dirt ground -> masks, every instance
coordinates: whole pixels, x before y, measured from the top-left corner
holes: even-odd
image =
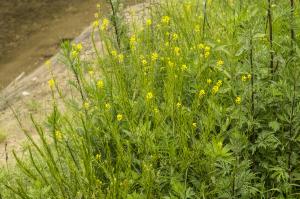
[[[105,13],[108,8],[104,0],[0,0],[0,88],[8,85],[13,80],[23,72],[27,74],[31,72],[47,59],[53,56],[58,50],[60,42],[65,39],[72,39],[79,35],[91,22],[94,18],[94,14],[97,10],[96,6],[97,2],[101,4],[103,13]]]

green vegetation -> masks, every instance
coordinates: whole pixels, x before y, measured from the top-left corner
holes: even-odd
[[[8,180],[1,185],[3,198],[179,198],[300,198],[300,142],[299,131],[300,123],[299,82],[300,74],[299,27],[300,23],[299,8],[293,1],[253,0],[197,0],[183,1],[170,0],[160,4],[151,5],[149,17],[144,19],[142,27],[138,26],[129,27],[122,19],[119,3],[112,3],[113,16],[109,19],[96,20],[93,24],[95,31],[92,38],[99,34],[104,42],[103,50],[106,55],[99,55],[100,49],[96,50],[97,58],[90,63],[79,57],[82,48],[81,44],[63,43],[63,60],[74,74],[71,84],[77,89],[79,98],[53,98],[53,112],[49,117],[45,126],[33,122],[41,139],[41,145],[32,141],[28,159],[23,161],[16,156],[19,169],[0,176]],[[63,92],[53,78],[48,82],[53,91],[59,94]],[[57,107],[58,100],[64,103],[67,111],[61,112]]]

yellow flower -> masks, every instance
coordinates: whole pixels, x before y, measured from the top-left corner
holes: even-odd
[[[143,65],[147,65],[147,60],[143,59],[142,62]]]
[[[153,54],[152,52],[151,58],[154,62],[155,61],[158,59],[158,55],[155,51]]]
[[[169,41],[165,42],[165,47],[168,47],[169,46],[169,42],[167,42]]]
[[[96,4],[96,6],[98,9],[102,6],[100,4]]]
[[[118,57],[119,63],[123,63],[124,61],[124,55],[123,54],[119,54]]]
[[[174,41],[178,40],[178,36],[179,38],[178,34],[174,33],[173,32],[172,38]]]
[[[94,71],[93,70],[89,70],[88,72],[90,76],[93,76],[94,75]]]
[[[194,29],[195,32],[199,33],[200,31],[200,25],[196,25]]]
[[[159,111],[158,108],[154,108],[153,110],[155,114],[156,112],[156,114],[160,112]]]
[[[152,92],[148,92],[146,95],[146,100],[151,100],[154,96]]]
[[[186,71],[188,69],[187,65],[183,64],[181,67],[182,72],[183,71]]]
[[[48,59],[45,63],[45,65],[49,67],[51,65],[51,61],[49,60]]]
[[[169,60],[168,63],[168,64],[171,68],[174,67],[174,63],[173,62]]]
[[[81,51],[83,47],[81,43],[79,43],[76,45],[76,49],[79,53]]]
[[[52,89],[54,88],[55,84],[55,80],[54,79],[50,79],[48,82],[49,87]]]
[[[165,24],[169,24],[170,20],[170,17],[168,16],[163,16],[161,20],[162,23]]]
[[[192,125],[194,128],[197,128],[197,123],[195,122],[193,122]]]
[[[117,51],[113,50],[114,51],[111,51],[112,56],[115,57],[117,56]]]
[[[199,44],[197,45],[198,49],[204,49],[205,47],[205,45],[201,43],[202,44]]]
[[[152,20],[151,19],[147,19],[146,21],[146,25],[149,26],[153,25],[152,24]]]
[[[99,21],[97,20],[96,19],[93,23],[93,27],[96,28],[99,26]]]
[[[105,107],[106,110],[110,110],[111,106],[108,102],[107,104],[106,102]]]
[[[183,105],[179,102],[176,104],[177,108],[179,108]]]
[[[205,94],[205,90],[201,89],[203,90],[200,90],[198,94],[200,96],[198,97],[203,97],[206,93]]]
[[[212,92],[214,94],[216,94],[219,90],[219,86],[215,85],[214,87],[213,85]]]
[[[241,79],[243,82],[246,82],[248,79],[246,75],[243,75]]]
[[[224,65],[224,61],[222,60],[218,60],[217,63],[218,68],[219,67],[223,65]]]
[[[109,20],[106,18],[104,18],[102,22],[101,28],[99,29],[103,30],[107,30],[109,24]]]
[[[206,53],[205,51],[204,57],[207,58],[209,57],[210,53],[208,50]]]
[[[240,103],[241,105],[241,97],[239,96],[238,95],[235,99],[235,103],[239,105]]]
[[[248,80],[251,80],[252,77],[251,74],[248,74],[247,76]]]
[[[180,54],[181,49],[179,47],[175,47],[174,50],[174,52],[178,57]]]
[[[208,46],[206,46],[205,49],[206,52],[208,52],[212,49]]]
[[[211,79],[207,79],[207,84],[211,84],[212,82],[212,80]]]
[[[122,114],[118,114],[117,117],[117,121],[122,121],[123,119],[123,115]]]
[[[218,80],[216,84],[219,88],[222,84],[222,80]]]
[[[61,140],[62,138],[62,133],[60,131],[56,130],[55,133],[55,137],[57,140]]]
[[[83,106],[84,106],[85,109],[89,109],[90,105],[88,102],[84,102]]]
[[[104,87],[104,83],[103,80],[98,80],[97,85],[98,88],[101,89]]]
[[[130,38],[130,46],[133,48],[136,43],[136,36],[134,35],[133,34]]]
[[[97,162],[98,161],[101,159],[101,155],[100,154],[96,154],[95,159],[96,157]]]

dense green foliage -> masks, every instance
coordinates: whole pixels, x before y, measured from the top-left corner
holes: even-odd
[[[151,5],[149,17],[143,21],[143,25],[126,26],[119,11],[118,1],[111,4],[114,12],[110,20],[95,21],[93,38],[97,33],[104,41],[105,55],[98,55],[91,63],[80,59],[81,45],[63,44],[64,61],[75,75],[71,83],[78,91],[77,97],[53,98],[53,112],[44,126],[34,123],[41,139],[41,144],[33,143],[28,160],[23,162],[17,158],[19,168],[17,172],[0,173],[0,179],[9,179],[0,186],[3,198],[186,198],[300,198],[300,140],[299,133],[300,121],[299,84],[300,74],[299,27],[300,23],[299,2],[283,0],[202,0],[179,1],[170,0],[158,5]],[[54,93],[63,93],[53,79],[49,83]],[[60,111],[56,101],[63,101],[67,110]]]

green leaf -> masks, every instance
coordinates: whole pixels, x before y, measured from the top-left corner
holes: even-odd
[[[273,121],[269,122],[269,127],[273,129],[275,132],[279,130],[280,128],[280,123],[279,123],[276,121]]]

